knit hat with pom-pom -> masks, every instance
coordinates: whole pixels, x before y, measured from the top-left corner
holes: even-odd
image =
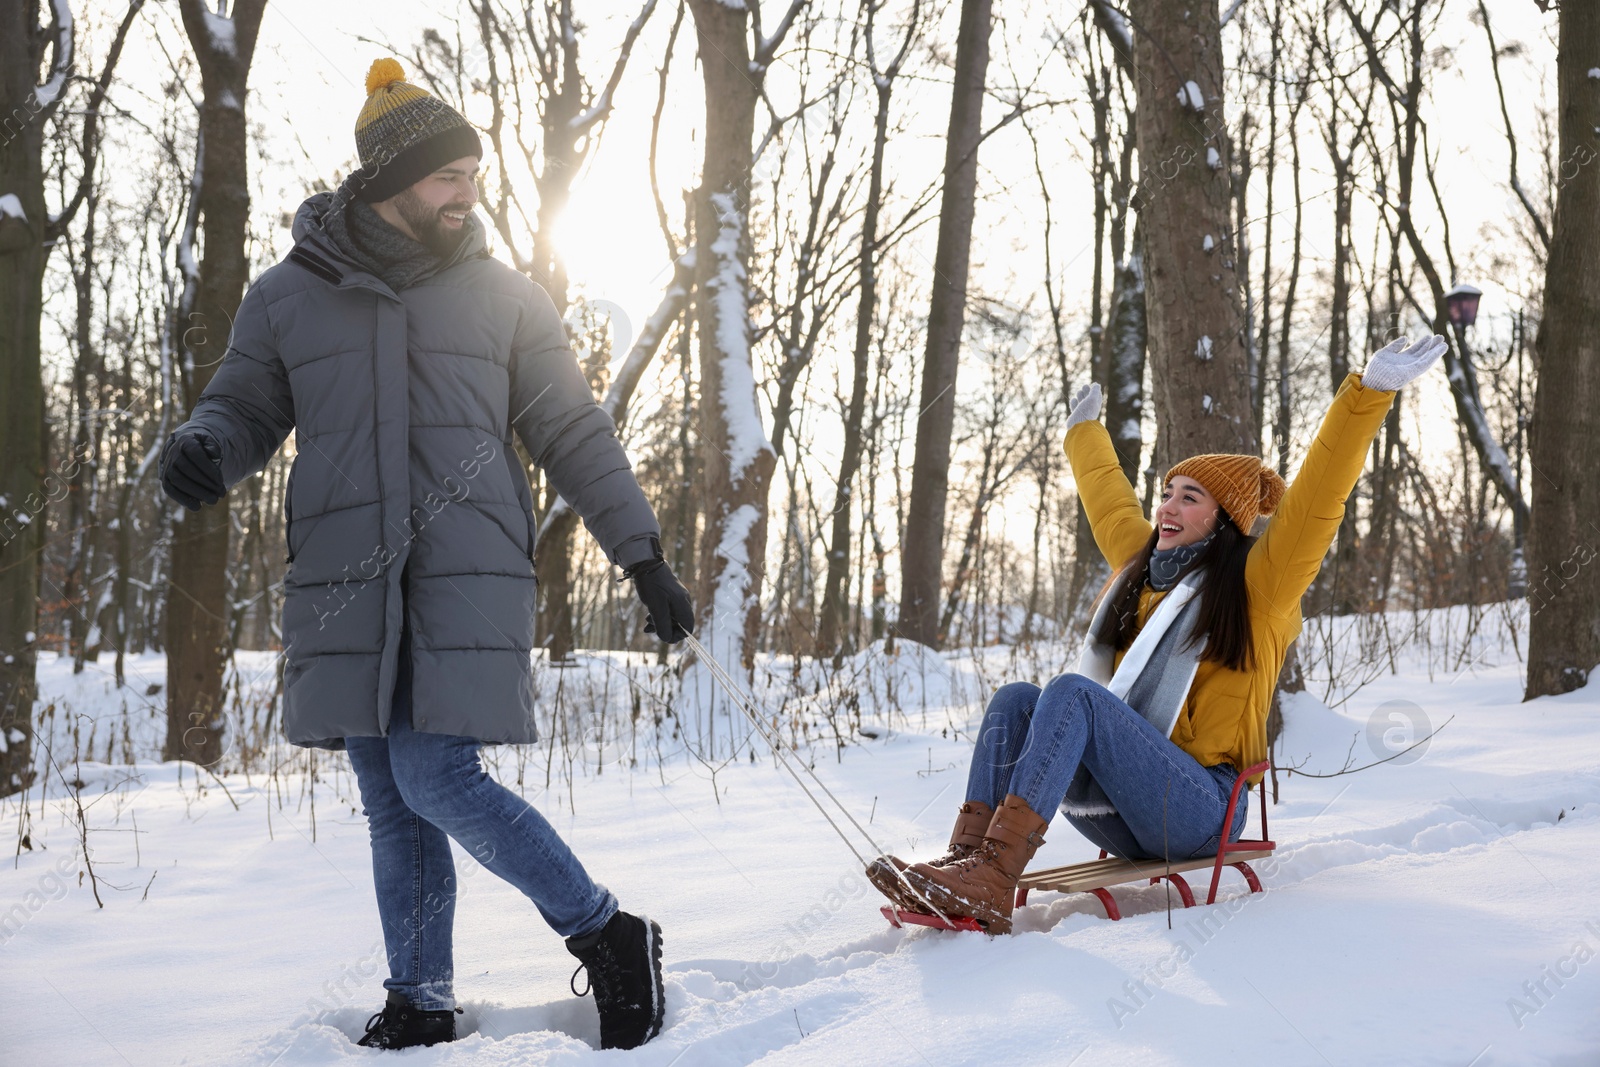
[[[1249,535],[1258,517],[1273,515],[1286,490],[1286,483],[1275,471],[1253,456],[1228,454],[1202,454],[1182,461],[1170,469],[1166,476],[1167,483],[1176,476],[1185,476],[1197,482],[1214,497],[1241,532]]]
[[[387,58],[374,61],[366,77],[367,99],[354,128],[361,170],[352,180],[362,201],[376,202],[388,199],[448,163],[466,156],[483,157],[480,138],[459,112],[421,88],[405,81],[403,68],[395,59]]]

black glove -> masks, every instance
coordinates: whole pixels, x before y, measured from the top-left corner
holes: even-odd
[[[691,597],[663,559],[653,559],[636,565],[624,572],[624,578],[633,580],[636,594],[649,613],[644,632],[655,634],[668,643],[677,643],[694,630],[694,613]]]
[[[172,435],[163,447],[160,459],[161,484],[167,494],[190,511],[197,511],[202,504],[209,505],[217,503],[227,491],[221,469],[221,450],[209,435],[197,430],[184,430]]]

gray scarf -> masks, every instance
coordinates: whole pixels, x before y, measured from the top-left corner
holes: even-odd
[[[1185,588],[1172,593],[1156,607],[1120,665],[1114,668],[1116,649],[1096,638],[1113,603],[1117,600],[1119,580],[1103,597],[1092,619],[1085,644],[1077,665],[1077,672],[1117,693],[1164,736],[1170,737],[1193,682],[1206,641],[1194,636],[1200,608],[1199,588],[1204,573],[1192,571],[1180,580]],[[1116,812],[1109,799],[1086,769],[1080,766],[1069,786],[1060,808],[1068,814],[1080,816],[1106,815]]]
[[[342,254],[355,264],[380,279],[396,293],[432,275],[444,264],[432,250],[402,233],[381,218],[371,205],[354,197],[345,183],[335,196],[331,207],[321,218],[323,230]]]
[[[1196,542],[1167,549],[1155,549],[1150,557],[1147,578],[1150,585],[1156,592],[1164,592],[1174,587],[1216,536],[1215,532]]]

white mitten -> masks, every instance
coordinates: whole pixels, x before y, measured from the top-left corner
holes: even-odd
[[[1102,391],[1099,383],[1091,383],[1079,389],[1074,395],[1067,423],[1068,432],[1077,424],[1097,420],[1100,416],[1103,402]]]
[[[1395,391],[1421,377],[1448,350],[1448,343],[1443,337],[1433,335],[1408,347],[1408,338],[1402,337],[1387,345],[1372,356],[1360,379],[1364,387],[1382,391]]]

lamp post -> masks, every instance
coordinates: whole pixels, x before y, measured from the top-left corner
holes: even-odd
[[[1449,318],[1458,331],[1458,339],[1465,328],[1474,326],[1478,311],[1482,290],[1472,285],[1463,283],[1455,286],[1445,296]]]
[[[1459,347],[1466,353],[1465,330],[1475,324],[1483,291],[1472,284],[1459,283],[1445,294],[1448,316],[1454,328]],[[1525,526],[1517,508],[1513,507],[1513,549],[1508,580],[1508,596],[1513,600],[1526,598]],[[1518,393],[1518,456],[1517,467],[1512,473],[1514,483],[1520,492],[1521,368],[1521,337],[1519,328],[1517,341],[1519,358],[1517,387]]]

